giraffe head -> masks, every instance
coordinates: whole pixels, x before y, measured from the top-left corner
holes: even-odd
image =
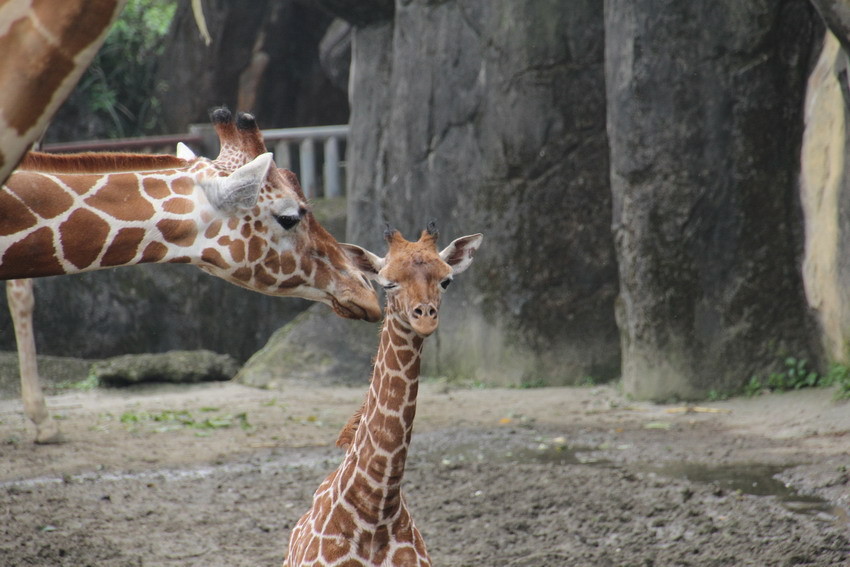
[[[385,236],[388,246],[387,254],[382,258],[353,245],[344,244],[354,258],[358,258],[360,269],[385,289],[387,297],[387,315],[393,314],[420,337],[427,337],[435,331],[438,325],[442,294],[449,286],[454,276],[468,269],[484,235],[475,234],[458,238],[441,251],[437,249],[438,234],[432,221],[415,242],[407,241],[397,230],[387,229]]]
[[[221,266],[214,262],[204,268],[236,283],[275,295],[295,296],[328,304],[339,316],[374,321],[381,319],[380,307],[371,284],[357,266],[360,261],[359,251],[345,249],[316,220],[294,173],[274,166],[253,115],[240,112],[235,123],[229,110],[221,108],[213,111],[211,117],[221,142],[221,152],[212,163],[218,171],[229,173],[208,177],[202,184],[206,195],[215,212],[214,216],[224,214],[227,218],[212,222],[205,235],[225,244],[235,241],[227,235],[235,230],[247,244],[243,257],[250,263],[235,270],[229,265]],[[220,261],[221,257],[211,248],[210,257]],[[190,158],[182,148],[183,157]],[[234,183],[234,177],[244,179]]]

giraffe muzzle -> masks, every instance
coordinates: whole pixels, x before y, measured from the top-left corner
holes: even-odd
[[[351,319],[365,320],[369,322],[376,322],[381,319],[382,313],[376,297],[373,292],[370,294],[363,294],[365,297],[352,297],[348,294],[344,293],[341,301],[331,295],[331,305],[334,311],[340,316]]]
[[[439,322],[439,311],[437,306],[431,303],[422,303],[413,307],[410,311],[409,317],[410,323],[415,332],[422,336],[428,336],[436,330]]]

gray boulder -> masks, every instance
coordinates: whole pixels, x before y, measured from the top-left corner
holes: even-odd
[[[125,386],[150,382],[193,383],[208,381],[222,381],[231,379],[239,369],[239,364],[233,357],[204,350],[198,351],[173,351],[157,354],[123,355],[96,362],[91,366],[91,374],[104,386]]]
[[[314,306],[302,313],[291,322],[274,333],[266,345],[247,361],[236,376],[234,380],[247,385],[263,388],[280,388],[323,385],[363,385],[368,383],[372,368],[372,358],[377,347],[379,327],[370,323],[342,319],[321,306]]]

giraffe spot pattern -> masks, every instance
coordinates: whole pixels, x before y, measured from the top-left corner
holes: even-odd
[[[173,181],[171,184],[172,191],[176,194],[181,195],[191,195],[194,190],[194,182],[190,178],[186,177],[180,177]]]
[[[38,183],[40,176],[21,172],[20,177],[23,183],[9,187],[9,191],[19,198],[21,203],[33,213],[44,219],[51,219],[60,215],[72,207],[75,199],[65,192],[51,194],[48,199],[42,192],[32,190]],[[12,198],[5,195],[7,199]]]
[[[222,226],[222,220],[218,219],[209,224],[207,228],[204,233],[205,238],[212,239],[220,233]]]
[[[218,250],[214,248],[207,248],[202,251],[201,260],[206,263],[217,267],[223,270],[227,269],[229,265]]]
[[[116,234],[107,248],[102,260],[103,265],[118,266],[130,263],[136,256],[139,248],[145,236],[145,231],[141,228],[122,228]]]
[[[4,108],[4,117],[9,127],[22,134],[30,130],[44,113],[55,93],[66,79],[76,69],[72,57],[76,54],[54,49],[50,42],[30,19],[24,18],[12,23],[8,32],[0,36],[0,53],[15,53],[14,57],[3,57],[2,66],[2,75],[7,82],[0,91],[0,108]],[[33,67],[45,70],[39,77],[38,88],[29,88],[19,83],[25,83],[31,80]],[[28,95],[23,101],[19,95],[24,91]],[[18,41],[18,38],[27,38],[29,41]]]
[[[124,173],[118,173],[110,176],[110,182],[85,199],[85,203],[102,211],[113,218],[124,221],[145,221],[155,216],[155,210],[151,203],[139,192],[126,190],[129,188],[138,186],[138,180],[134,174]]]
[[[9,246],[4,253],[0,262],[0,276],[4,279],[11,277],[35,277],[63,272],[63,266],[55,255],[49,256],[40,255],[34,260],[30,250],[43,249],[52,246],[54,241],[54,231],[48,227],[43,227],[31,233],[19,241]],[[14,274],[10,275],[10,269],[15,269],[21,265],[27,266],[24,276]]]
[[[0,236],[5,236],[18,233],[33,225],[37,220],[35,215],[22,203],[16,198],[4,192],[0,194]]]
[[[163,210],[172,214],[187,215],[193,211],[195,206],[192,200],[185,198],[173,198],[166,200],[163,204]]]
[[[102,244],[106,239],[110,230],[109,224],[94,213],[85,209],[79,209],[72,212],[70,216],[59,225],[59,238],[64,258],[79,270],[87,268],[93,264],[100,254]]]
[[[296,270],[297,264],[293,255],[291,252],[286,252],[280,256],[280,267],[281,271],[285,274],[291,274]]]
[[[116,4],[115,0],[101,0],[81,10],[72,3],[58,3],[46,1],[33,2],[33,9],[39,22],[53,35],[57,37],[65,52],[71,57],[88,47],[92,40],[91,35],[80,31],[90,30],[90,33],[106,29],[109,23]],[[76,24],[71,27],[63,22],[72,21]]]
[[[160,231],[164,240],[170,243],[182,246],[189,246],[194,242],[197,236],[197,226],[192,220],[186,220],[164,219],[156,223],[156,226]]]
[[[263,254],[266,243],[265,239],[255,235],[250,238],[248,245],[248,261],[252,263],[257,261]]]
[[[169,196],[171,192],[169,188],[168,184],[165,180],[160,178],[147,177],[142,180],[142,186],[145,193],[152,198],[158,200],[163,199]]]
[[[260,284],[267,287],[271,287],[277,283],[277,278],[270,274],[268,272],[263,266],[262,264],[256,264],[254,267],[254,280]]]
[[[241,267],[234,271],[232,275],[235,279],[242,282],[246,282],[250,280],[252,276],[252,269],[247,267]]]
[[[220,241],[221,246],[229,246],[231,256],[236,263],[242,263],[245,259],[245,245],[243,241],[237,240],[238,241],[233,241],[226,244]]]
[[[159,242],[150,242],[145,248],[143,252],[141,261],[143,262],[153,263],[161,261],[168,253],[168,248],[163,244]]]

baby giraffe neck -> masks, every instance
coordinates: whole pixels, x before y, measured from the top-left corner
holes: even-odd
[[[360,513],[378,525],[390,520],[398,513],[401,505],[400,489],[415,417],[422,347],[424,339],[416,334],[388,308],[382,329],[370,387],[360,423],[346,458],[355,468],[359,482],[369,486],[366,490],[349,490],[349,498]]]

